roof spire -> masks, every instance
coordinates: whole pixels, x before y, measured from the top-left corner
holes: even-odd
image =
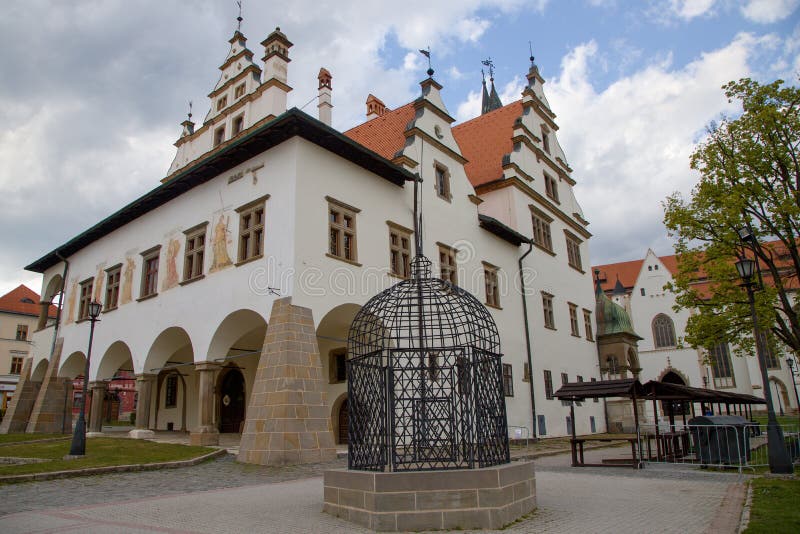
[[[503,107],[502,103],[500,100],[494,85],[494,65],[490,57],[485,60],[482,60],[482,64],[489,68],[491,90],[487,95],[485,80],[483,82],[483,92],[482,109],[481,113],[484,114]]]
[[[422,54],[427,58],[428,62],[428,66],[427,73],[429,77],[433,77],[434,71],[431,65],[431,57],[430,46],[428,46],[427,49],[419,49],[419,52]]]
[[[241,31],[241,24],[243,20],[242,15],[242,0],[238,0],[236,3],[238,7],[237,26],[237,31]]]

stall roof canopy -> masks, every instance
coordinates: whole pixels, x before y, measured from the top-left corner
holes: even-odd
[[[573,382],[564,384],[553,396],[563,400],[583,400],[587,398],[602,397],[618,397],[631,398],[635,395],[638,399],[672,400],[700,402],[739,404],[765,404],[764,400],[755,396],[715,390],[692,387],[656,381],[650,381],[643,386],[637,379],[626,379],[610,380],[591,382]]]
[[[586,398],[603,397],[626,397],[631,398],[635,391],[636,397],[644,397],[645,392],[641,383],[635,379],[619,379],[617,380],[607,380],[591,382],[573,382],[564,384],[554,395],[557,398],[564,400],[582,400]]]

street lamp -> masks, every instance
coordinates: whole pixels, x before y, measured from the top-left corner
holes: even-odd
[[[88,395],[88,387],[90,363],[92,345],[94,328],[99,316],[102,306],[100,303],[93,301],[88,304],[88,319],[90,322],[90,333],[83,382],[83,395],[78,419],[74,431],[69,455],[73,457],[76,456],[85,456],[86,434],[85,408]]]
[[[759,333],[754,294],[758,283],[752,280],[755,269],[755,260],[743,258],[737,261],[735,265],[738,273],[743,282],[742,286],[746,288],[754,330],[754,337],[757,357],[760,369],[762,381],[762,386],[767,407],[768,417],[767,429],[769,464],[772,473],[793,473],[794,471],[792,463],[785,445],[783,432],[776,419],[769,382],[766,363]],[[748,237],[752,240],[752,234]]]
[[[797,407],[798,411],[798,415],[800,418],[800,396],[798,396],[798,391],[795,377],[800,375],[800,370],[796,366],[796,362],[794,358],[787,356],[786,360],[789,367],[793,386],[795,394]],[[800,425],[797,429],[800,430]]]

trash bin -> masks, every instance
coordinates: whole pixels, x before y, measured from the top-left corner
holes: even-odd
[[[692,418],[688,422],[692,437],[694,448],[699,462],[703,464],[722,465],[736,465],[744,463],[750,459],[749,437],[747,429],[749,422],[742,416],[700,416]]]

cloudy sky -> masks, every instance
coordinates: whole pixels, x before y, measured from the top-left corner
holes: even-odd
[[[496,84],[505,104],[519,97],[528,63],[529,40],[546,83],[545,89],[560,126],[559,139],[575,172],[577,195],[592,226],[591,260],[594,264],[638,258],[651,246],[659,255],[672,253],[662,222],[661,202],[671,191],[689,192],[697,178],[688,170],[688,157],[710,121],[736,111],[719,89],[726,81],[748,76],[767,82],[780,77],[796,85],[800,71],[800,0],[406,0],[402,2],[328,0],[245,1],[243,31],[258,59],[262,55],[259,43],[276,25],[291,39],[290,106],[302,107],[316,95],[316,72],[323,65],[334,74],[334,126],[343,130],[363,121],[365,97],[372,92],[393,109],[416,97],[426,66],[417,50],[429,46],[449,111],[461,122],[478,114],[482,60],[491,57],[496,67]],[[189,99],[194,102],[195,118],[203,117],[236,21],[234,0],[117,0],[72,1],[5,0],[0,21],[0,221],[3,228],[0,261],[0,293],[24,282],[39,292],[40,279],[23,267],[155,186],[169,167]],[[304,109],[315,115],[314,102]]]

